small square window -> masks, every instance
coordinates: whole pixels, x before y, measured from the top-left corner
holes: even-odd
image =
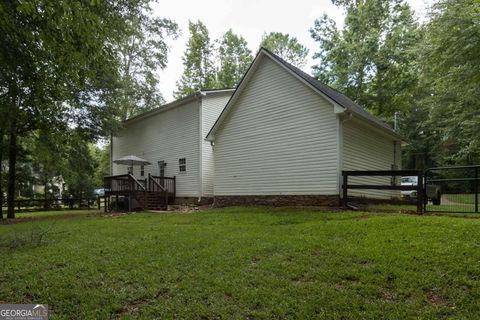
[[[179,161],[179,171],[182,172],[186,172],[186,158],[180,158]]]

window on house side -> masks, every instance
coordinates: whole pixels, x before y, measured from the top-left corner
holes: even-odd
[[[143,177],[144,175],[144,165],[141,165],[140,175]]]
[[[179,161],[179,171],[182,172],[186,172],[186,158],[180,158]]]
[[[159,171],[159,176],[164,177],[165,173],[165,169],[166,165],[165,161],[158,161]]]

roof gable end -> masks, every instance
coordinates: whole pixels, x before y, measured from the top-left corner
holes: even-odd
[[[356,115],[362,119],[378,127],[398,139],[402,140],[401,136],[385,123],[365,110],[347,97],[339,92],[321,82],[264,48],[261,48],[244,76],[213,126],[206,137],[206,140],[213,141],[216,132],[234,104],[245,87],[248,81],[256,70],[258,66],[264,58],[269,58],[285,69],[293,76],[298,79],[328,101],[332,103],[336,113],[343,109],[348,111]]]

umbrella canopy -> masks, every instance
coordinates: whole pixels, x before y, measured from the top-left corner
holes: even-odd
[[[141,158],[134,155],[128,155],[121,158],[114,160],[113,162],[117,164],[130,165],[128,166],[141,165],[148,165],[152,164],[150,162],[146,160]]]

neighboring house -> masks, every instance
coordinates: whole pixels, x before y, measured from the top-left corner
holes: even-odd
[[[341,170],[388,170],[401,167],[401,137],[388,126],[343,95],[313,78],[265,49],[261,49],[230,100],[206,137],[214,146],[215,168],[214,194],[216,205],[232,205],[248,203],[270,204],[337,205],[341,191]],[[384,198],[400,196],[398,191],[358,191],[351,195]],[[351,183],[375,181],[390,184],[390,178],[370,178],[366,180],[359,177]]]
[[[153,163],[144,167],[133,167],[133,175],[139,179],[144,179],[150,174],[157,176],[176,177],[176,195],[178,200],[198,201],[202,198],[213,198],[213,152],[210,142],[204,141],[205,137],[232,94],[234,89],[224,90],[205,90],[165,105],[127,120],[119,132],[112,137],[112,161],[131,154],[141,157]],[[112,175],[126,174],[128,169],[125,165],[112,164]]]

